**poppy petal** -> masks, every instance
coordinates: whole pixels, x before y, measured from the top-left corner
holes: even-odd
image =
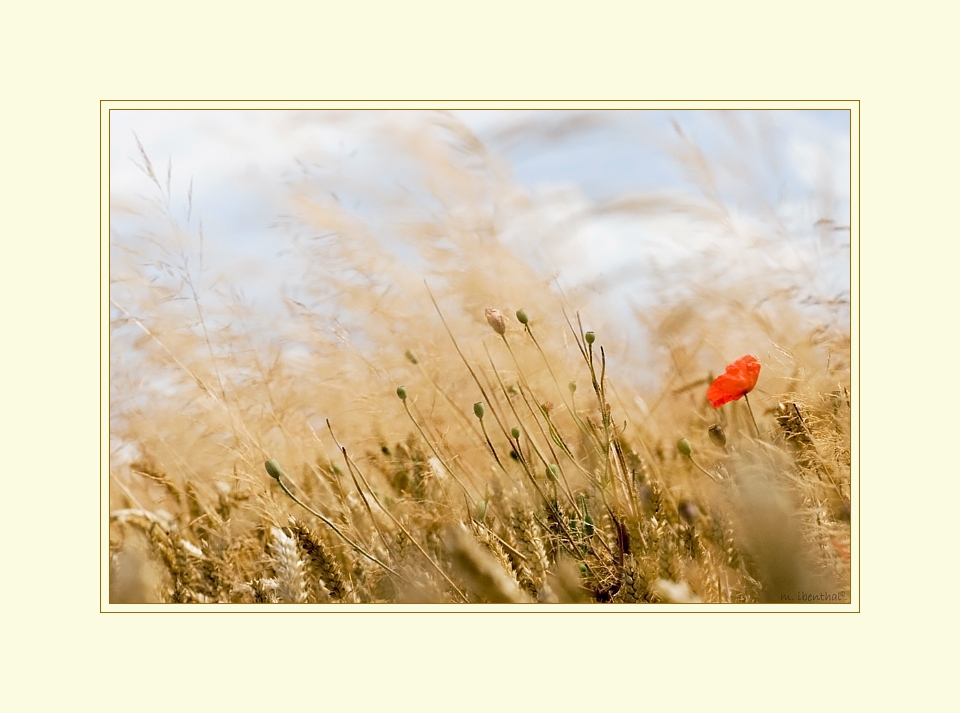
[[[717,377],[708,389],[707,397],[713,407],[717,408],[731,401],[737,400],[749,392],[755,387],[759,374],[761,366],[758,360],[749,354],[727,365],[725,373]]]

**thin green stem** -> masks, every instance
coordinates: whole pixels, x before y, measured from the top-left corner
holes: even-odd
[[[291,492],[282,479],[278,477],[276,480],[286,495],[299,505],[315,516],[334,531],[343,540],[362,556],[375,563],[391,574],[397,577],[404,582],[409,582],[404,577],[357,544],[342,532],[337,525],[323,515],[301,501]]]
[[[486,431],[485,426],[482,419],[480,419],[480,423],[483,434],[487,444],[491,451],[498,465],[502,468],[504,468],[489,437]]]
[[[422,554],[426,559],[449,584],[465,602],[469,600],[464,594],[437,563],[435,562],[406,528],[399,519],[394,516],[381,502],[375,492],[354,462],[349,458],[345,447],[339,446],[349,469],[352,466],[370,493],[378,507],[401,529],[404,534]]]
[[[746,403],[749,412],[757,433],[757,439],[763,441],[758,424],[756,420],[751,406],[749,401],[748,394],[744,394],[744,399]]]
[[[472,497],[464,484],[440,455],[430,440],[426,435],[420,425],[411,412],[405,398],[402,403],[408,416],[413,423],[423,439],[440,462],[441,464],[453,478],[463,491],[468,498]]]
[[[688,455],[690,456],[686,456],[693,464],[696,468],[716,482],[720,482],[719,478],[705,469],[694,459],[692,455]]]

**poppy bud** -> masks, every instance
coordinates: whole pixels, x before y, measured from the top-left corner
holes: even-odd
[[[405,356],[412,364],[418,364],[418,360],[415,354],[410,350],[405,351]]]
[[[520,431],[519,428],[515,427],[511,429],[511,434],[514,439],[515,440],[519,439],[520,435]]]
[[[571,393],[572,394],[576,392],[577,388],[576,382],[572,381],[568,383],[568,388]]]
[[[482,420],[484,415],[484,408],[482,402],[478,402],[474,404],[474,412],[476,416],[479,420]]]
[[[595,335],[593,331],[589,331],[583,336],[587,344],[593,344],[595,340]]]
[[[726,437],[722,427],[718,424],[714,424],[709,427],[708,434],[712,442],[720,448],[724,448],[726,444]]]
[[[274,479],[279,481],[282,471],[277,461],[273,459],[265,461],[265,468],[268,474]]]
[[[680,453],[685,456],[690,457],[692,453],[692,449],[690,444],[687,439],[683,438],[677,442],[677,448]]]
[[[396,392],[399,398],[403,401],[405,401],[407,397],[407,393],[405,387],[402,386],[398,387]]]
[[[519,322],[524,325],[528,325],[528,317],[524,310],[521,309],[516,312],[516,316]]]
[[[554,482],[557,480],[558,469],[556,465],[550,464],[546,469],[546,476],[549,481]]]
[[[487,308],[485,311],[485,315],[488,322],[497,334],[504,335],[505,331],[505,321],[503,316],[497,309],[491,308]]]

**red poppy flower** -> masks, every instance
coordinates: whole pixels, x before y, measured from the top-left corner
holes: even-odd
[[[707,397],[714,408],[718,408],[724,404],[738,399],[750,392],[756,385],[761,367],[759,361],[751,355],[747,355],[727,365],[725,372],[716,378],[707,391]]]

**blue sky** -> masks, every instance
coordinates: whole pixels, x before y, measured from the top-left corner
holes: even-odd
[[[517,180],[531,187],[562,181],[575,182],[590,199],[601,200],[626,191],[680,188],[687,184],[677,164],[665,149],[675,135],[674,120],[688,137],[706,151],[719,156],[730,152],[754,154],[743,157],[756,163],[763,151],[778,154],[765,156],[768,170],[777,162],[783,170],[779,177],[787,190],[799,193],[816,189],[818,162],[829,161],[838,181],[849,182],[848,157],[835,155],[841,148],[849,152],[849,113],[845,111],[735,111],[713,112],[694,110],[684,111],[532,112],[529,120],[555,141],[549,143],[541,140],[523,141],[523,134],[510,134],[508,122],[518,123],[519,117],[484,116],[484,112],[462,112],[458,114],[484,139],[510,156]],[[778,181],[768,174],[766,188],[773,189]]]

